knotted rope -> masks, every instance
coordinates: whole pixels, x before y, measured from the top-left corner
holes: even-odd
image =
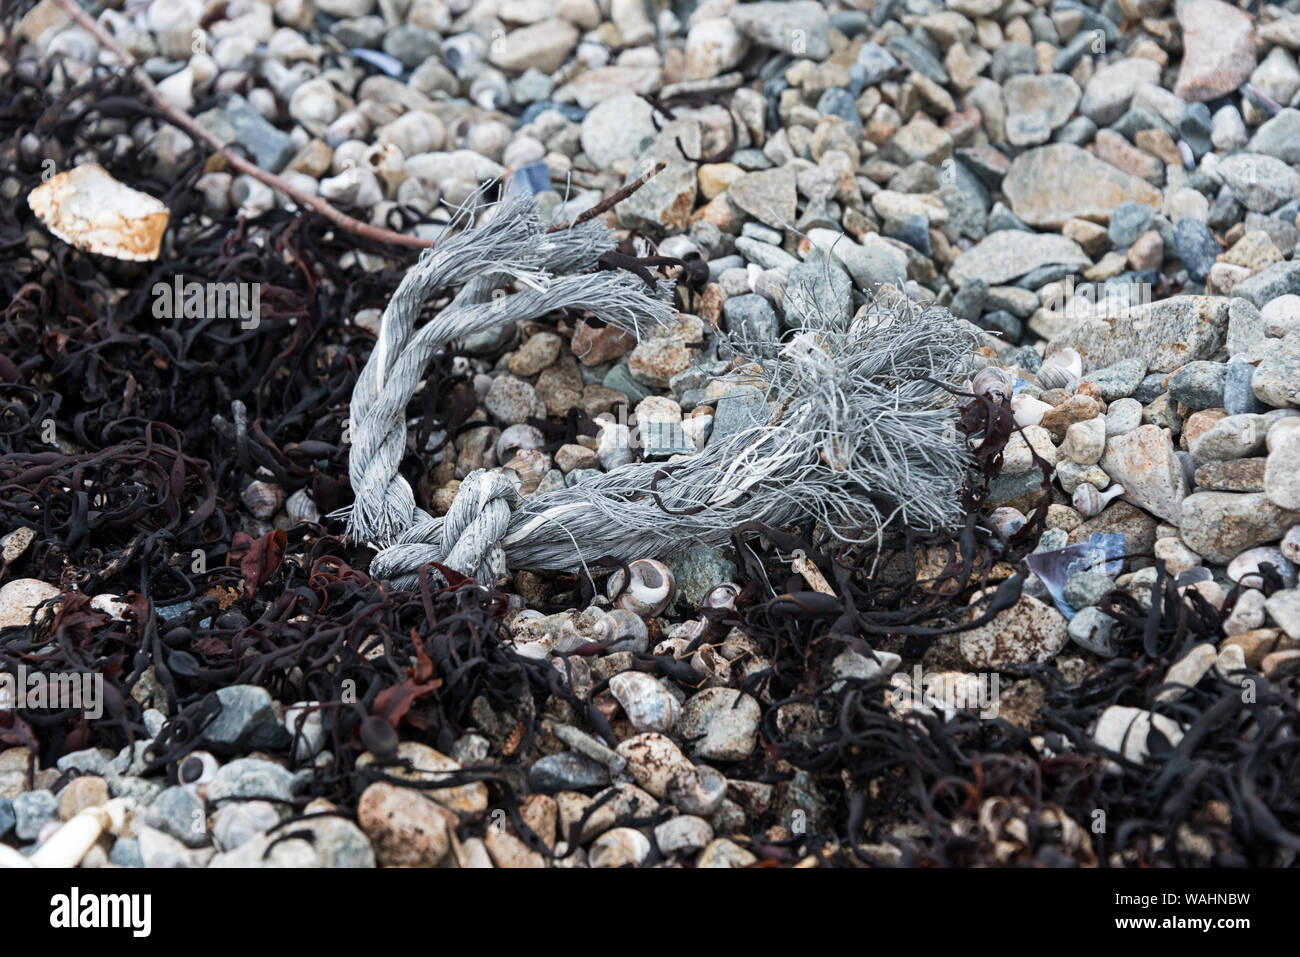
[[[546,234],[530,196],[511,192],[496,209],[490,221],[479,228],[461,232],[425,253],[399,284],[382,317],[375,347],[355,386],[351,403],[352,446],[348,473],[356,500],[345,513],[349,538],[385,545],[429,515],[417,507],[412,489],[399,470],[407,442],[405,411],[436,351],[460,337],[509,323],[538,317],[559,308],[587,309],[609,323],[638,333],[642,322],[663,322],[672,314],[668,303],[647,294],[644,282],[617,272],[562,274],[593,267],[599,255],[614,246],[607,229],[597,222]],[[434,319],[416,331],[415,322],[426,299],[457,284],[463,288]],[[507,294],[506,286],[519,283],[520,290]]]
[[[587,309],[598,318],[639,334],[643,323],[662,323],[674,313],[638,279],[616,272],[584,273],[613,242],[606,227],[597,223],[546,235],[528,197],[512,196],[485,226],[464,232],[423,256],[399,286],[383,317],[379,341],[353,392],[354,442],[349,468],[357,503],[346,513],[351,538],[379,544],[370,574],[410,588],[428,562],[438,562],[488,585],[510,568],[570,570],[591,559],[663,556],[693,543],[722,544],[743,521],[756,520],[780,527],[811,519],[842,541],[871,541],[895,518],[924,529],[951,523],[959,516],[958,494],[969,462],[955,427],[956,405],[941,384],[964,374],[974,342],[945,310],[919,307],[903,297],[881,297],[854,318],[790,296],[786,318],[795,330],[785,343],[749,342],[717,333],[740,359],[730,381],[759,393],[748,414],[683,462],[631,462],[574,485],[523,499],[509,471],[478,471],[465,478],[446,517],[434,517],[416,506],[410,486],[397,471],[406,446],[404,410],[436,349],[461,336],[565,308]],[[460,281],[465,286],[424,328],[413,329],[424,298]],[[518,282],[524,288],[506,295],[505,286]]]
[[[421,565],[435,561],[474,577],[481,582],[494,582],[507,573],[506,557],[501,544],[510,521],[512,509],[523,503],[516,484],[504,473],[477,469],[463,480],[451,507],[442,521],[435,544],[429,542],[427,556]]]

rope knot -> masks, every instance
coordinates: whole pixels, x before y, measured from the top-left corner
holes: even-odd
[[[463,574],[474,577],[481,585],[490,586],[507,574],[506,558],[502,545],[512,513],[522,502],[517,481],[502,471],[479,469],[465,477],[442,523],[440,549],[441,563]]]

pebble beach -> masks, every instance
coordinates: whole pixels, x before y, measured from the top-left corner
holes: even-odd
[[[1295,743],[1300,737],[1300,4],[1185,0],[115,0],[79,4],[39,0],[0,16],[0,247],[0,673],[0,818],[0,867],[163,868],[1286,867],[1300,844]],[[646,462],[671,476],[750,427],[788,414],[763,366],[807,345],[811,323],[941,322],[958,357],[929,407],[962,460],[951,487],[926,488],[946,522],[890,521],[856,539],[838,533],[829,507],[795,523],[728,528],[615,560],[521,566],[505,537],[506,566],[435,567],[400,582],[371,564],[382,543],[345,534],[356,483],[357,382],[391,335],[390,299],[422,250],[489,223],[504,191],[528,195],[544,228],[589,218],[611,231],[601,268],[665,283],[667,320],[631,330],[584,308],[557,308],[450,338],[420,367],[392,459],[421,514],[449,526],[494,473],[510,479],[515,510]],[[190,308],[186,282],[242,284],[238,315]],[[869,489],[876,516],[943,475],[910,469],[894,486]],[[89,704],[35,697],[55,675],[85,677]],[[118,197],[115,237],[76,197]],[[417,328],[459,301],[449,286],[416,310]],[[831,441],[820,464],[843,470]]]

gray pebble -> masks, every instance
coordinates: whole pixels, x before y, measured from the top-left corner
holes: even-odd
[[[1227,364],[1209,361],[1194,361],[1186,365],[1170,378],[1169,393],[1171,398],[1196,410],[1222,407],[1224,403],[1225,384],[1228,371]]]
[[[1067,604],[1076,609],[1097,605],[1108,591],[1114,588],[1114,582],[1102,572],[1084,571],[1070,576],[1063,591],[1063,597]]]
[[[1222,404],[1229,415],[1267,412],[1268,408],[1255,394],[1252,387],[1252,380],[1255,373],[1255,367],[1244,361],[1229,361],[1226,365]]]
[[[1095,606],[1088,606],[1081,609],[1069,623],[1068,634],[1076,644],[1102,657],[1114,657],[1117,652],[1116,640],[1113,635],[1117,622]]]
[[[529,784],[533,791],[547,794],[567,790],[582,790],[607,786],[610,782],[608,768],[571,750],[545,756],[532,765],[528,772]]]
[[[21,792],[11,800],[15,817],[15,834],[20,840],[29,841],[35,840],[44,824],[57,818],[58,801],[48,789]]]

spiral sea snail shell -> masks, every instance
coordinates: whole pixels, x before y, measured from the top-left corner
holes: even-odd
[[[706,595],[703,603],[703,607],[721,609],[734,610],[737,598],[741,590],[739,585],[728,581],[714,586]]]
[[[986,396],[994,401],[1003,401],[1011,397],[1013,391],[1014,383],[1010,375],[1003,370],[997,367],[990,366],[985,368],[975,375],[972,380],[972,390],[978,396]]]
[[[989,515],[989,522],[995,532],[1004,538],[1008,538],[1017,533],[1027,523],[1027,518],[1020,510],[1007,506],[994,509]]]
[[[1125,490],[1123,486],[1119,484],[1112,485],[1104,492],[1100,491],[1092,484],[1088,482],[1082,482],[1076,487],[1072,500],[1075,508],[1084,518],[1090,518],[1099,514],[1111,500],[1123,494]]]
[[[616,606],[645,618],[653,617],[661,613],[673,598],[675,583],[672,573],[663,563],[652,559],[638,559],[627,566],[632,578],[624,589],[625,575],[623,568],[616,571],[608,580],[606,593],[615,602]]]
[[[1080,355],[1074,348],[1064,347],[1045,360],[1036,375],[1037,384],[1044,390],[1064,388],[1082,375],[1082,360]]]

